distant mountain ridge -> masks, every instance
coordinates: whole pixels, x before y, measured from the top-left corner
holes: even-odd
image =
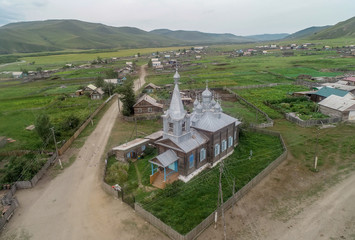
[[[285,33],[279,33],[277,34],[264,34],[254,35],[244,36],[247,38],[252,39],[258,41],[268,41],[279,40],[284,38],[290,35],[291,34]]]
[[[167,29],[156,29],[149,32],[151,33],[171,38],[183,41],[189,43],[198,44],[210,43],[208,44],[217,43],[233,43],[250,42],[254,42],[255,40],[240,36],[233,35],[228,33],[222,34],[209,33],[205,33],[197,31],[193,31],[177,30],[175,31]]]
[[[347,38],[355,38],[355,17],[353,17],[345,21],[340,22],[335,25],[325,29],[312,36],[309,37],[309,39],[314,40],[327,39],[342,38],[346,37]]]
[[[75,20],[48,20],[44,21],[40,21],[13,23],[0,27],[0,54],[24,52],[58,51],[72,49],[79,49],[83,50],[88,49],[137,48],[154,47],[177,46],[193,44],[205,44],[234,43],[249,42],[254,40],[236,36],[232,34],[213,34],[194,31],[172,31],[168,30],[164,33],[157,31],[148,32],[137,28],[129,27],[113,27],[98,23],[92,23]]]

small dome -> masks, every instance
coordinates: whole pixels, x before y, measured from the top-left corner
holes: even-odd
[[[217,102],[214,106],[215,111],[221,111],[221,107],[219,103]]]
[[[196,112],[201,113],[203,108],[199,102],[198,105],[196,107]]]
[[[202,97],[212,97],[212,93],[209,91],[207,87],[206,88],[202,93]]]
[[[195,107],[199,104],[199,101],[196,99],[198,98],[196,98],[193,104],[194,104],[194,108]]]
[[[213,107],[216,103],[216,100],[215,102],[214,97],[211,102],[211,103]]]

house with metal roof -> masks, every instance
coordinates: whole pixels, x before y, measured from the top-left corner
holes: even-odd
[[[355,98],[353,94],[349,93],[343,97],[339,96],[333,95],[330,96],[318,103],[320,111],[324,114],[329,115],[335,117],[341,117],[343,121],[354,121],[355,119]]]
[[[323,87],[317,91],[311,94],[311,100],[317,102],[319,102],[328,97],[332,95],[334,95],[338,96],[343,97],[347,94],[348,94],[348,91],[343,90],[335,88],[325,86]]]
[[[158,156],[150,160],[152,173],[150,177],[150,183],[159,188],[164,188],[166,183],[170,183],[177,179],[187,182],[207,167],[212,167],[232,153],[239,140],[239,131],[238,127],[241,122],[237,119],[223,113],[220,102],[216,101],[211,91],[207,87],[202,93],[202,99],[196,99],[194,103],[194,110],[190,115],[184,108],[183,102],[180,93],[178,83],[180,76],[177,70],[174,76],[174,88],[169,108],[162,116],[163,122],[163,137],[159,140],[155,142],[158,150]]]

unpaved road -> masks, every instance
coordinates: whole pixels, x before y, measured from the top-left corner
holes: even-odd
[[[304,210],[300,215],[293,219],[285,225],[277,229],[264,239],[286,239],[290,240],[307,239],[355,239],[355,173],[348,178],[339,184],[333,187],[324,193],[323,197]]]
[[[280,189],[280,184],[275,186],[272,182],[283,174],[287,166],[287,162],[285,162],[264,179],[243,198],[237,204],[232,215],[232,208],[226,212],[227,239],[239,239],[244,240],[255,239],[278,240],[306,240],[323,239],[327,240],[332,239],[355,239],[355,173],[323,192],[311,203],[299,199],[299,204],[296,209],[297,213],[293,215],[289,220],[283,221],[274,217],[276,212],[269,194],[268,186],[273,185],[272,188]],[[223,239],[223,228],[222,221],[220,218],[217,230],[211,226],[200,235],[198,239]],[[291,204],[276,214],[292,214],[292,204]],[[292,185],[288,186],[288,183],[282,183],[292,189]],[[287,198],[284,204],[288,204]]]
[[[164,235],[135,214],[132,208],[108,195],[101,188],[101,171],[102,164],[101,159],[113,125],[119,114],[117,103],[113,103],[102,118],[79,152],[76,161],[59,175],[52,179],[48,175],[41,179],[35,189],[21,190],[16,193],[20,206],[16,211],[6,228],[2,236],[17,233],[24,231],[30,235],[32,239],[68,240],[93,239],[167,239]],[[140,78],[141,86],[144,79]],[[63,158],[68,157],[64,154]]]

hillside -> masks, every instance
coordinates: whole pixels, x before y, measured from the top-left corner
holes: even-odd
[[[212,34],[199,32],[177,31],[170,31],[166,34],[158,31],[147,32],[137,28],[129,27],[115,27],[107,26],[102,24],[85,22],[76,20],[48,20],[44,21],[40,21],[13,23],[0,27],[0,54],[51,51],[56,51],[72,49],[78,49],[82,50],[89,49],[107,49],[116,48],[120,49],[129,48],[161,47],[193,44],[212,43],[227,43],[246,42],[250,40],[230,34]]]
[[[318,33],[323,30],[328,28],[332,26],[320,26],[318,27],[314,26],[296,32],[284,38],[287,39],[302,39],[309,38],[309,37],[314,35]]]
[[[134,48],[145,47],[166,46],[178,44],[182,44],[182,42],[177,40],[167,38],[163,36],[158,36],[136,28],[124,27],[112,27],[101,24],[83,22],[76,20],[49,20],[45,21],[25,22],[8,24],[0,28],[0,53],[28,52],[51,51],[70,49],[98,49],[121,48]]]
[[[247,38],[252,39],[258,41],[268,41],[279,40],[284,38],[290,35],[291,34],[285,33],[280,33],[278,34],[266,34],[254,35],[244,36]]]
[[[315,35],[312,36],[308,39],[316,40],[325,39],[344,38],[355,38],[355,17],[353,17],[345,21],[341,22],[340,22],[333,26],[319,32]]]
[[[167,29],[158,29],[156,30],[150,31],[150,33],[171,38],[174,39],[183,41],[187,43],[194,44],[200,44],[205,43],[203,44],[222,43],[233,43],[250,42],[254,42],[255,40],[244,37],[226,33],[226,34],[205,33],[197,31],[188,31],[180,30],[174,31]]]

